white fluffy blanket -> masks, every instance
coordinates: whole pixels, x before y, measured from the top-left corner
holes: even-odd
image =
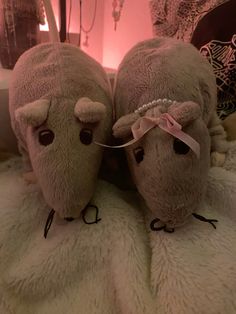
[[[158,314],[232,314],[236,313],[236,175],[221,168],[211,168],[208,183],[208,187],[206,197],[198,213],[207,218],[213,218],[219,220],[216,224],[217,228],[215,230],[210,224],[191,218],[187,225],[175,229],[174,233],[170,234],[162,231],[154,232],[149,229],[150,244],[152,252],[151,273],[151,284],[157,306],[159,307]],[[153,217],[149,216],[147,219],[148,224]]]
[[[115,314],[119,313],[130,314],[149,314],[153,312],[149,281],[149,264],[148,239],[141,213],[131,205],[131,200],[127,199],[125,195],[109,184],[100,182],[92,203],[99,207],[99,217],[101,221],[96,224],[88,225],[81,220],[63,223],[55,218],[46,240],[43,236],[43,229],[50,209],[45,204],[40,193],[35,185],[26,185],[22,178],[20,160],[14,159],[10,161],[0,165],[0,310],[0,314],[68,314]],[[86,220],[93,219],[95,214],[92,209],[86,216]]]
[[[130,314],[232,314],[236,313],[236,174],[221,168],[212,168],[210,172],[206,197],[198,213],[208,218],[218,219],[217,230],[207,223],[191,218],[187,225],[179,228],[172,234],[149,231],[149,245],[141,214],[127,195],[122,193],[109,184],[101,182],[92,203],[99,207],[99,218],[103,219],[96,225],[87,225],[79,220],[63,224],[55,218],[46,241],[43,237],[43,229],[49,211],[35,185],[26,186],[22,178],[20,161],[15,159],[0,165],[0,310],[0,314],[62,314],[66,313],[77,314],[115,314],[119,313]],[[90,211],[87,218],[92,219],[94,212]],[[155,301],[153,306],[150,288]],[[231,165],[235,161],[232,152]],[[147,217],[148,224],[152,217]],[[151,272],[151,282],[149,277]]]

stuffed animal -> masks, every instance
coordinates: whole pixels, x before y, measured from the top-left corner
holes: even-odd
[[[191,45],[174,40],[161,38],[144,42],[134,47],[123,60],[118,71],[115,94],[115,106],[118,120],[113,127],[114,136],[123,140],[124,144],[120,146],[125,148],[129,167],[135,184],[143,200],[143,209],[146,214],[146,220],[152,254],[151,261],[151,287],[160,313],[202,314],[231,313],[236,312],[236,267],[235,263],[236,253],[236,233],[235,229],[236,215],[236,179],[235,175],[219,167],[213,167],[210,171],[210,154],[212,145],[228,146],[224,139],[217,137],[224,134],[215,121],[216,88],[215,81],[210,65]]]
[[[216,98],[216,87],[214,75],[211,66],[192,45],[171,39],[162,38],[145,41],[135,46],[125,57],[119,68],[116,81],[115,100],[116,115],[118,119],[113,128],[114,136],[118,138],[128,139],[134,137],[126,148],[129,166],[136,185],[150,210],[156,214],[156,219],[160,220],[166,230],[174,230],[175,226],[183,224],[191,214],[195,214],[195,210],[201,201],[209,168],[210,148],[211,143],[215,148],[218,143],[215,138],[219,133],[215,112]],[[210,144],[209,135],[210,133],[212,138]],[[210,125],[210,131],[206,127]],[[129,89],[126,88],[129,83]],[[139,71],[140,75],[135,72]]]
[[[131,200],[109,184],[97,180],[98,173],[102,157],[102,149],[93,143],[97,141],[106,142],[111,132],[112,108],[110,86],[105,71],[98,63],[75,46],[59,43],[49,43],[36,46],[22,55],[16,65],[10,90],[10,113],[13,129],[18,140],[20,150],[24,157],[24,168],[32,184],[25,183],[21,162],[10,161],[0,168],[0,200],[0,307],[2,313],[27,314],[37,313],[52,314],[72,313],[90,314],[107,313],[144,314],[155,313],[149,282],[149,253],[142,213],[133,205]]]
[[[121,138],[123,137],[127,138],[134,134],[135,142],[131,141],[132,145],[128,145],[126,149],[128,161],[134,180],[139,192],[143,197],[148,207],[152,212],[156,218],[156,222],[160,222],[162,228],[166,231],[174,231],[174,228],[183,224],[187,221],[192,214],[194,215],[203,196],[205,191],[207,177],[210,165],[210,139],[208,130],[204,122],[201,117],[201,111],[199,105],[193,102],[185,102],[181,103],[164,100],[159,100],[148,104],[149,108],[145,107],[141,107],[137,113],[131,114],[120,119],[114,126],[114,135]],[[141,109],[144,111],[142,117],[140,117]],[[152,228],[157,228],[152,223]]]
[[[36,46],[21,56],[16,65],[10,90],[10,112],[13,129],[17,137],[20,150],[24,157],[27,171],[33,171],[42,190],[45,199],[49,206],[62,218],[77,218],[88,203],[93,194],[102,157],[102,148],[92,144],[94,139],[106,142],[110,133],[112,108],[109,83],[105,73],[101,66],[79,49],[72,45],[59,43],[47,43]]]
[[[116,79],[115,97],[116,120],[128,114],[132,113],[143,105],[159,99],[167,99],[180,102],[189,101],[195,102],[201,107],[202,117],[208,127],[211,134],[211,152],[218,152],[220,159],[213,155],[212,159],[213,165],[223,164],[224,160],[221,155],[227,153],[228,145],[225,133],[220,121],[216,114],[217,95],[215,77],[211,66],[207,60],[190,44],[184,43],[181,41],[169,38],[157,38],[141,42],[131,49],[124,58],[119,67]]]
[[[132,196],[122,193],[111,185],[97,180],[103,150],[93,142],[100,141],[106,143],[111,133],[112,111],[111,91],[109,82],[102,66],[75,46],[59,43],[50,1],[44,1],[48,19],[54,26],[50,34],[53,42],[37,46],[23,54],[16,64],[10,89],[10,114],[13,129],[17,138],[20,150],[24,158],[24,171],[21,160],[14,158],[0,164],[0,313],[9,314],[62,314],[66,313],[95,314],[144,314],[155,313],[149,282],[149,270],[150,252],[147,245],[148,241],[142,214],[134,204]]]

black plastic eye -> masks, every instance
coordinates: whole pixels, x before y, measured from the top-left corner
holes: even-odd
[[[92,130],[88,129],[82,129],[80,132],[80,138],[81,142],[85,145],[87,145],[91,144],[91,143],[93,139],[93,134]]]
[[[190,147],[180,140],[179,139],[175,139],[174,142],[173,147],[176,154],[182,154],[184,155],[188,153],[190,149]]]
[[[144,158],[144,149],[142,147],[138,147],[134,149],[134,153],[135,159],[138,164],[142,162]]]
[[[63,219],[67,221],[70,222],[74,220],[74,218],[72,217],[67,217]]]
[[[40,144],[44,146],[47,146],[51,144],[54,140],[54,134],[50,129],[46,129],[41,131],[40,131],[38,135],[38,139]]]

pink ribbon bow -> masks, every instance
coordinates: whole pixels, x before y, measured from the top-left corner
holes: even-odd
[[[164,113],[159,116],[161,117],[154,118],[145,116],[140,118],[133,124],[131,128],[132,132],[135,142],[137,141],[153,128],[157,126],[166,132],[177,138],[183,142],[191,148],[198,158],[199,158],[200,154],[200,147],[199,143],[190,136],[184,132],[182,130],[182,126],[176,121],[174,119],[171,115],[167,113]],[[130,143],[131,142],[134,143],[133,139],[132,141],[128,142]],[[126,147],[128,143],[126,143],[125,145]]]
[[[199,143],[186,133],[182,131],[182,126],[176,121],[174,119],[171,115],[167,113],[163,113],[158,117],[156,118],[144,116],[139,118],[131,127],[131,129],[133,136],[132,140],[122,145],[115,146],[111,146],[102,144],[95,142],[95,144],[106,147],[115,148],[119,148],[126,147],[133,144],[143,137],[147,133],[153,128],[157,126],[166,132],[177,138],[183,142],[191,148],[198,158],[200,157],[200,147]]]

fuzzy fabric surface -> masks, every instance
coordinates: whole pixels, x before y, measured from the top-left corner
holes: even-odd
[[[120,192],[111,185],[100,181],[92,203],[98,205],[100,222],[94,225],[87,225],[79,220],[64,223],[56,219],[53,224],[47,239],[43,239],[43,229],[47,215],[48,209],[36,185],[27,185],[22,178],[22,164],[18,157],[0,164],[0,216],[0,272],[0,313],[9,314],[49,314],[79,313],[83,314],[112,313],[209,314],[233,314],[236,310],[236,233],[235,229],[236,217],[236,176],[225,169],[215,167],[210,170],[205,200],[198,213],[207,218],[218,219],[216,231],[211,225],[192,218],[186,225],[178,228],[173,234],[149,231],[150,248],[152,252],[151,259],[140,213],[132,207],[133,199]],[[158,310],[153,310],[152,299],[148,288],[150,259],[151,261],[151,287]],[[95,219],[92,210],[87,217],[88,221]],[[146,216],[148,225],[153,217]]]
[[[176,229],[172,234],[161,231],[155,232],[150,230],[149,225],[153,217],[147,215],[147,221],[150,240],[150,246],[152,251],[151,274],[151,284],[152,288],[158,308],[158,314],[236,314],[236,230],[235,226],[236,222],[236,176],[222,168],[215,167],[210,170],[208,181],[208,186],[205,199],[200,206],[198,213],[204,217],[217,220],[215,229],[209,224],[195,219],[192,217],[186,225]]]
[[[98,217],[102,220],[95,224],[86,224],[80,219],[68,222],[55,218],[47,238],[43,238],[43,229],[50,210],[46,204],[37,185],[32,184],[27,185],[22,178],[22,163],[17,157],[0,164],[0,290],[0,314],[63,314],[67,313],[94,314],[144,314],[156,313],[153,306],[149,283],[149,268],[150,258],[147,244],[148,240],[142,215],[132,204],[132,198],[107,183],[100,181],[96,192],[90,203],[99,207]],[[88,222],[95,220],[95,210],[91,207],[87,212],[85,217]]]

